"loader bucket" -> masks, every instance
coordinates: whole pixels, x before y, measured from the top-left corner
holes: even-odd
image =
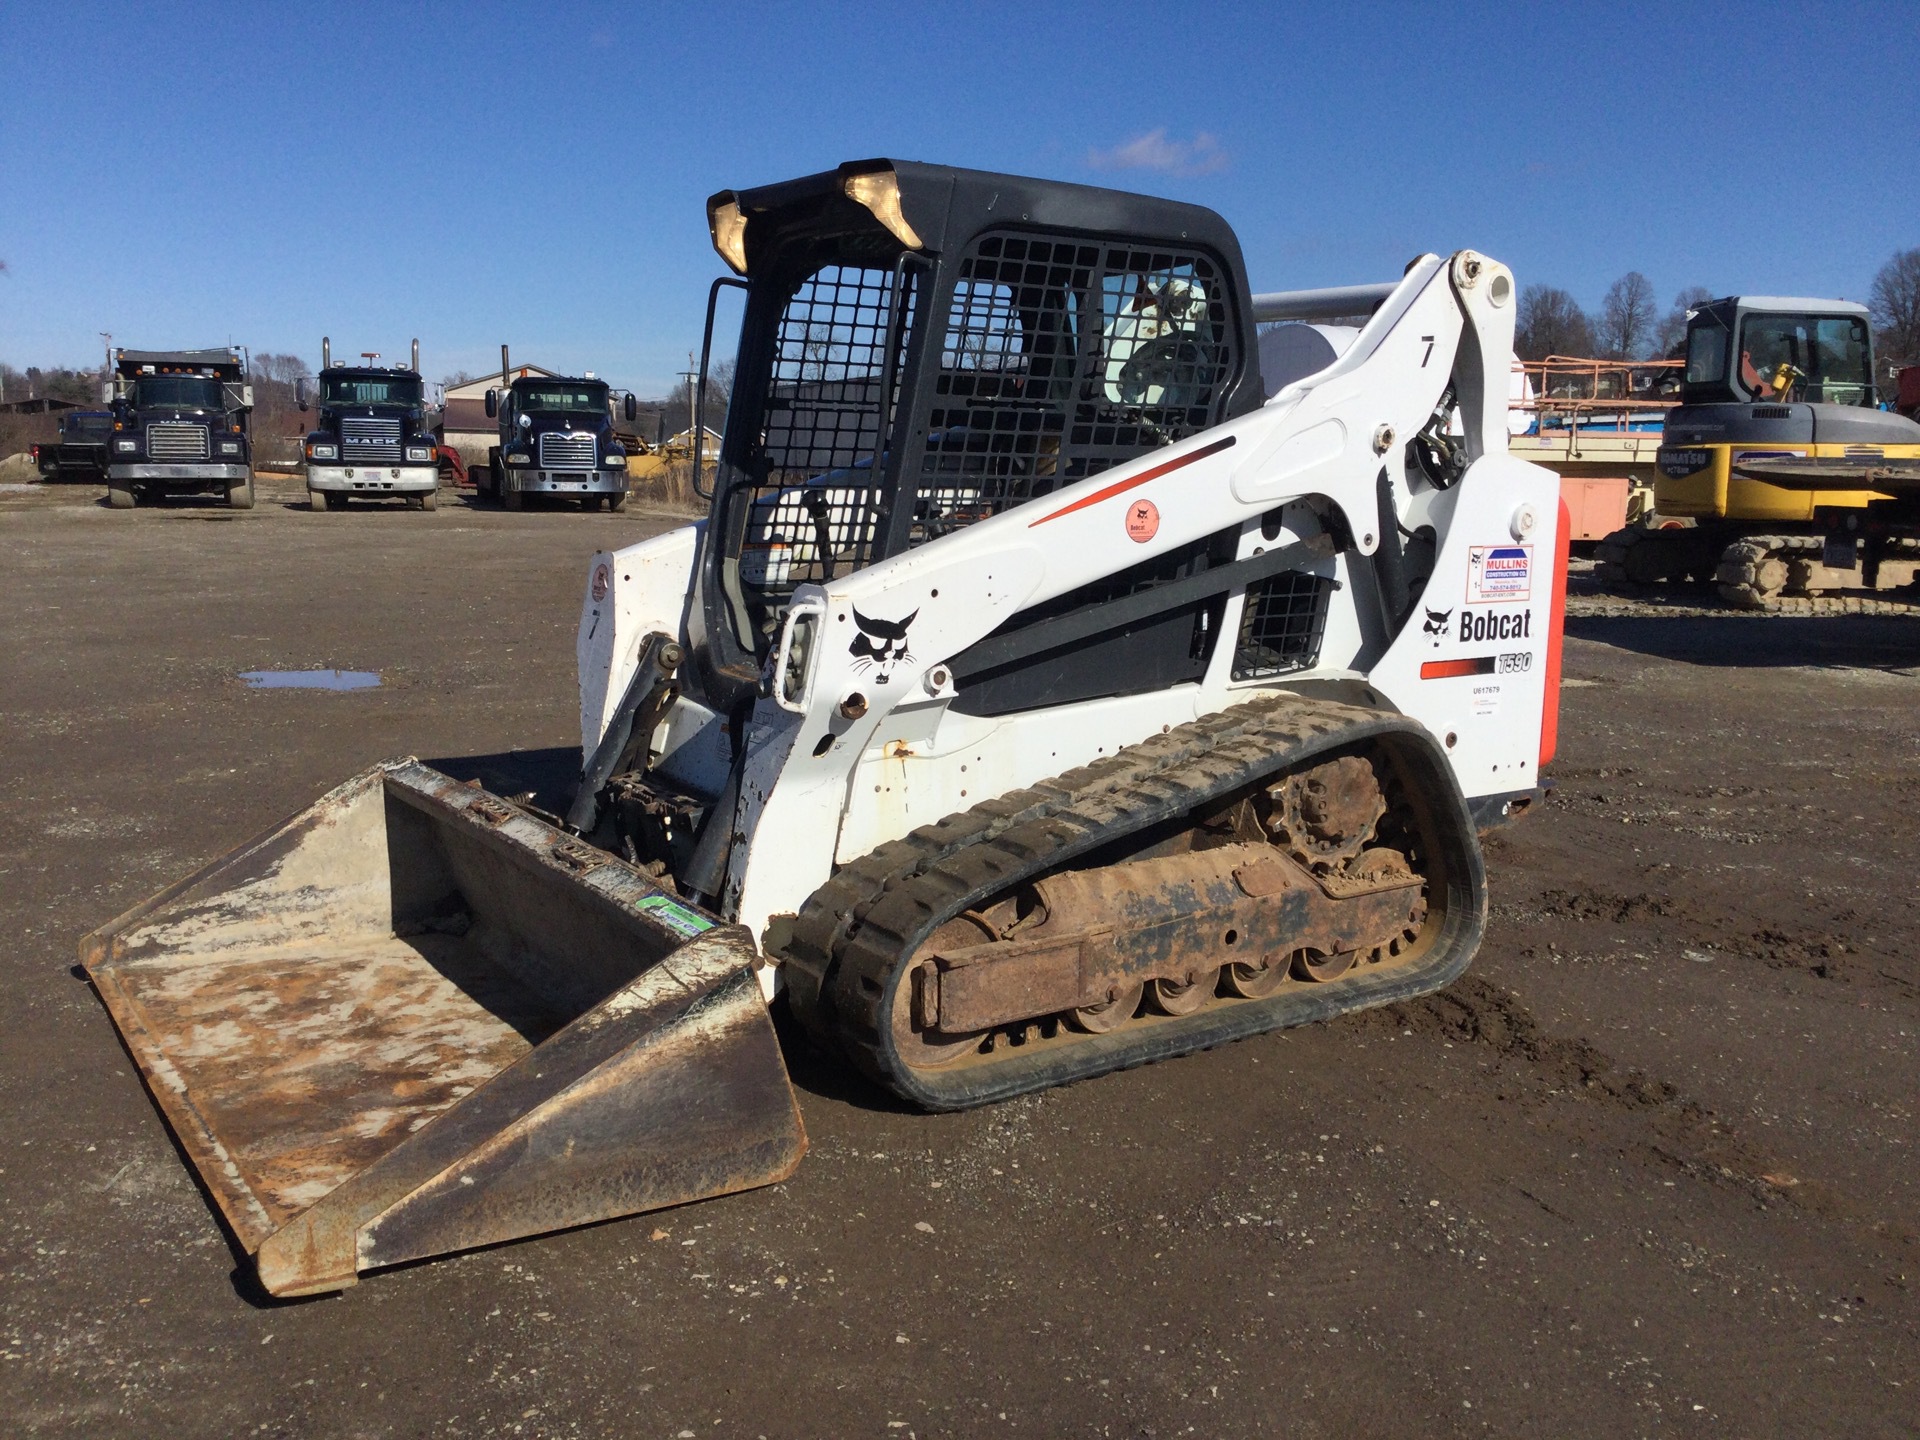
[[[636,870],[476,788],[408,759],[367,770],[298,815],[85,938],[80,956],[169,1123],[271,1294],[289,1296],[344,1289],[366,1270],[765,1185],[790,1176],[806,1148],[802,1125],[756,976],[749,935],[662,891]]]

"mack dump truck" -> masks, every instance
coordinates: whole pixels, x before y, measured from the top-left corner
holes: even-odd
[[[1566,530],[1554,475],[1508,454],[1506,412],[1516,287],[1506,267],[1473,251],[1417,257],[1398,281],[1360,288],[1370,321],[1331,364],[1275,389],[1261,379],[1255,323],[1314,310],[1313,294],[1250,294],[1235,234],[1206,208],[1092,188],[904,162],[870,161],[709,201],[710,234],[746,304],[708,519],[590,561],[578,633],[583,777],[565,816],[510,802],[407,758],[383,763],[86,938],[81,958],[156,1099],[270,1293],[336,1291],[378,1267],[763,1185],[792,1173],[806,1140],[768,1009],[777,996],[826,1047],[907,1102],[934,1110],[973,1106],[1438,989],[1470,963],[1488,919],[1479,831],[1533,804],[1555,745]]]
[[[351,499],[402,498],[410,509],[435,509],[439,484],[438,445],[431,428],[419,364],[419,343],[413,340],[409,367],[333,366],[330,337],[322,337],[322,370],[311,393],[304,378],[296,381],[296,400],[303,413],[317,402],[317,426],[306,436],[303,447],[310,510],[344,508]]]
[[[628,495],[626,450],[613,434],[613,391],[590,372],[581,378],[530,375],[512,376],[508,345],[501,345],[501,386],[485,393],[486,415],[498,422],[499,444],[490,448],[488,469],[479,475],[479,487],[512,511],[522,509],[529,494],[579,499],[583,509],[622,510]],[[630,424],[638,412],[634,395],[623,392],[623,415]]]
[[[246,352],[238,349],[144,352],[122,348],[115,350],[115,374],[105,391],[113,417],[107,468],[108,499],[112,508],[133,508],[138,502],[177,494],[221,493],[233,509],[251,509],[254,495],[249,421],[253,403]]]

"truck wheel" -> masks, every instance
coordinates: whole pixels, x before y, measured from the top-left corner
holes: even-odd
[[[108,502],[111,508],[122,509],[134,508],[136,501],[135,493],[130,487],[114,486],[110,484],[108,490]]]
[[[618,512],[623,510],[627,502],[629,496],[624,492],[606,496],[606,508],[611,512]]]
[[[227,489],[227,503],[231,509],[253,509],[255,501],[253,482],[250,474],[243,484]]]
[[[315,513],[324,513],[332,508],[331,496],[326,492],[309,490],[309,510]]]
[[[418,508],[427,511],[433,511],[437,509],[437,489],[427,492],[418,498]]]
[[[503,489],[500,497],[503,505],[509,511],[518,512],[524,510],[525,500],[525,493],[516,489]]]

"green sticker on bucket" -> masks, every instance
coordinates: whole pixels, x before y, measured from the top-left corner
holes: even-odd
[[[703,917],[688,907],[665,895],[652,895],[638,902],[636,908],[651,913],[654,918],[673,930],[688,938],[692,938],[714,927],[714,922]]]

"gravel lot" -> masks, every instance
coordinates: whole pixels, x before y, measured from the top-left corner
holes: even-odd
[[[1575,585],[1555,799],[1488,845],[1494,921],[1476,966],[1445,995],[957,1116],[904,1114],[837,1068],[788,1045],[813,1150],[793,1182],[766,1191],[381,1274],[339,1298],[271,1305],[253,1291],[74,961],[79,936],[377,759],[407,752],[493,784],[563,785],[578,757],[572,650],[579,588],[590,552],[673,524],[662,514],[505,513],[445,497],[441,511],[309,515],[294,488],[269,482],[251,514],[195,502],[115,514],[81,489],[0,489],[0,927],[13,938],[0,983],[0,1418],[9,1434],[298,1436],[1649,1435],[1912,1437],[1920,1428],[1920,912],[1920,618],[1767,619],[1601,601]],[[379,671],[382,687],[350,693],[248,690],[238,672],[316,666]]]

